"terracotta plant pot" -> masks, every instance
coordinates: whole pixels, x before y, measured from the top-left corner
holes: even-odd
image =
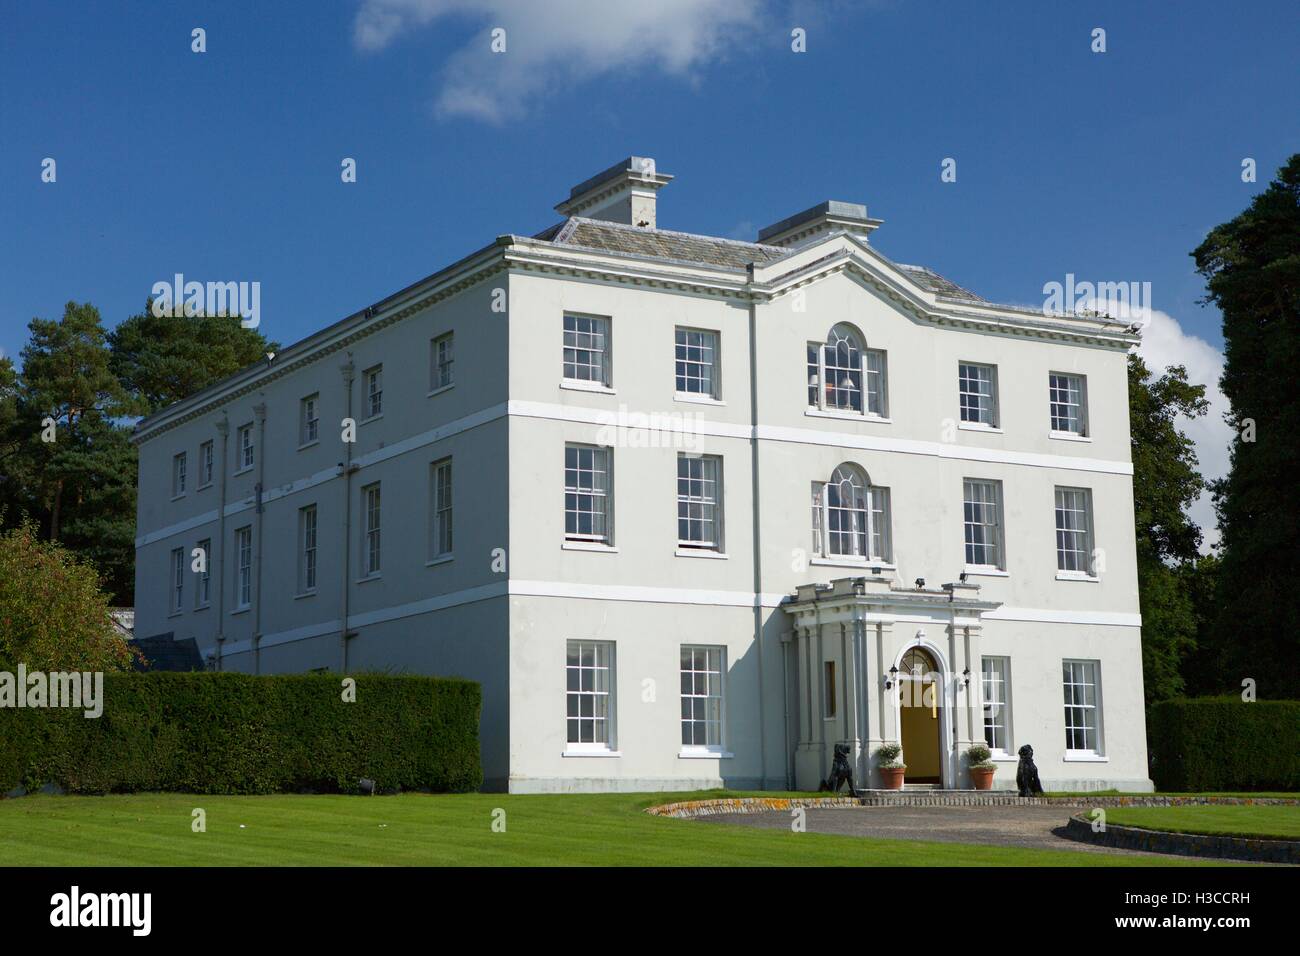
[[[970,773],[974,789],[978,791],[984,791],[991,790],[995,769],[991,768],[976,768],[970,768]]]
[[[891,769],[881,768],[880,772],[882,779],[882,785],[885,790],[902,790],[904,782],[905,768],[901,768]]]

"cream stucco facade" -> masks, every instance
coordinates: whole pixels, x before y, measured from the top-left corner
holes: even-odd
[[[850,744],[860,780],[875,785],[874,748],[901,735],[899,661],[918,646],[937,667],[931,716],[942,786],[969,787],[962,753],[986,734],[985,689],[1002,699],[992,732],[1003,751],[997,785],[1009,785],[1017,747],[1030,743],[1047,787],[1147,789],[1125,358],[1136,337],[1123,323],[995,306],[923,269],[892,264],[867,239],[878,224],[858,205],[827,203],[765,232],[765,243],[729,242],[656,229],[655,195],[671,179],[635,157],[580,185],[559,208],[570,218],[536,237],[510,236],[141,424],[136,633],[195,637],[217,668],[257,672],[388,668],[469,677],[483,682],[482,754],[488,786],[519,791],[674,789],[713,786],[816,789],[837,742]],[[962,403],[963,366],[992,369],[989,422],[963,422]],[[1078,384],[1083,408],[1075,431],[1051,428],[1049,382]],[[873,491],[865,509],[823,487],[814,541],[813,486],[851,473]],[[1086,516],[1065,550],[1086,551],[1086,568],[1060,569],[1062,500]],[[706,384],[680,389],[681,340],[705,344]],[[834,328],[852,336],[847,374],[815,363]],[[969,483],[998,491],[979,531],[969,531]],[[971,534],[985,535],[997,553],[978,565],[967,564]],[[189,559],[200,546],[211,559],[206,584]],[[702,508],[708,517],[701,535],[677,520]],[[883,373],[869,379],[862,355],[882,352]],[[703,457],[705,484],[681,478]],[[905,758],[932,742],[904,739]]]

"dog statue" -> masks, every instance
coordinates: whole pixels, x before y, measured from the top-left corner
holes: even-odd
[[[833,794],[837,794],[842,784],[847,782],[850,796],[859,796],[854,786],[853,772],[848,759],[850,748],[847,744],[836,744],[834,748],[834,758],[829,778],[821,783],[818,791],[829,791]]]
[[[1038,796],[1043,792],[1038,770],[1033,760],[1033,748],[1027,744],[1020,747],[1018,752],[1019,758],[1016,779],[1020,797]]]

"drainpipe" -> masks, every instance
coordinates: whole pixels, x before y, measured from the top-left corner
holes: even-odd
[[[785,788],[788,792],[793,789],[793,754],[790,744],[790,723],[789,660],[792,641],[791,636],[792,632],[783,632],[781,649],[782,657],[783,700],[784,706],[783,724],[785,755]],[[794,632],[794,641],[797,642],[797,632]]]
[[[226,616],[224,600],[225,596],[225,566],[227,479],[229,472],[227,459],[229,426],[225,411],[216,424],[216,430],[221,439],[219,510],[217,545],[214,550],[220,557],[218,565],[218,590],[216,631],[217,653],[216,667],[218,671],[223,670],[224,626]],[[211,566],[211,555],[208,555],[209,567]]]
[[[758,665],[758,686],[757,690],[760,758],[760,790],[767,787],[767,771],[765,703],[766,695],[763,683],[763,629],[761,535],[760,508],[759,446],[757,433],[758,415],[756,299],[751,296],[748,307],[750,388],[751,493],[754,612],[754,624]],[[748,282],[752,286],[754,279],[754,267],[751,262],[748,266]]]
[[[348,670],[348,641],[351,539],[350,532],[350,507],[352,499],[351,482],[352,473],[355,467],[352,462],[353,442],[344,441],[345,458],[340,467],[343,483],[342,536],[342,582],[341,591],[340,672],[346,674]],[[350,352],[341,369],[345,391],[345,419],[352,419],[354,368]]]
[[[257,464],[258,468],[257,481],[255,489],[255,519],[256,523],[255,550],[253,557],[255,573],[253,611],[253,632],[254,674],[260,674],[261,606],[263,552],[262,548],[264,520],[265,425],[266,419],[266,406],[262,401],[254,406],[258,430]]]

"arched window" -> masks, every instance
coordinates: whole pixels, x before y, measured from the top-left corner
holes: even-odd
[[[934,659],[928,651],[919,647],[914,647],[907,650],[902,657],[900,665],[900,672],[907,677],[924,677],[938,673],[939,669]]]
[[[885,355],[883,351],[865,349],[859,335],[851,326],[842,323],[833,327],[825,343],[809,343],[807,347],[808,400],[810,407],[884,417],[885,413]]]
[[[889,562],[891,554],[889,527],[889,489],[872,486],[864,472],[855,465],[845,463],[836,468],[827,482],[813,482],[812,495],[814,550],[817,555],[854,560]]]

